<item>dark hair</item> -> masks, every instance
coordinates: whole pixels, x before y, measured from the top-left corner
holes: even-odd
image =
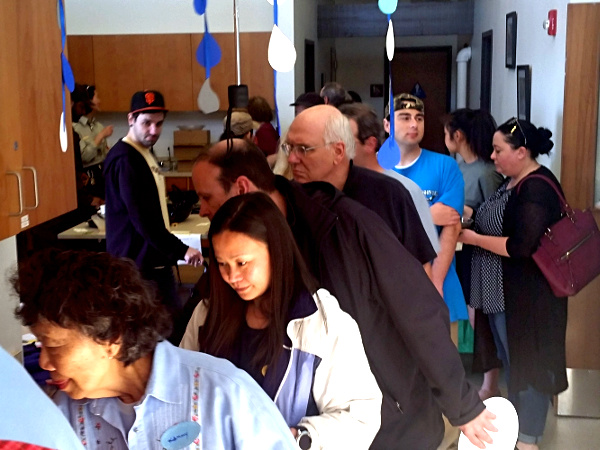
[[[359,94],[356,91],[350,90],[346,92],[348,93],[347,94],[350,98],[352,102],[358,103],[362,103],[362,99]]]
[[[158,343],[171,333],[171,316],[158,300],[156,292],[152,285],[143,279],[133,261],[112,256],[107,253],[96,253],[85,251],[65,251],[54,249],[47,249],[33,255],[21,265],[11,280],[15,292],[20,295],[21,304],[14,312],[24,325],[30,326],[44,319],[64,328],[75,329],[99,343],[120,343],[121,347],[117,359],[128,365],[153,351]]]
[[[541,154],[548,154],[555,144],[551,141],[552,132],[546,128],[538,127],[525,120],[518,119],[514,117],[509,120],[498,127],[497,131],[502,133],[506,142],[516,149],[522,146],[529,150],[532,159],[536,159]]]
[[[273,113],[271,108],[269,104],[265,98],[258,96],[254,96],[249,99],[247,110],[250,115],[254,121],[259,122],[271,122],[273,119]]]
[[[474,154],[480,159],[486,162],[491,161],[491,156],[493,149],[493,136],[496,130],[497,125],[493,117],[488,112],[481,110],[472,110],[468,108],[462,108],[454,111],[444,118],[444,127],[452,134],[457,131],[461,131]]]
[[[385,133],[383,128],[382,121],[378,118],[377,114],[373,108],[366,104],[360,103],[354,103],[350,104],[344,104],[339,107],[339,110],[347,117],[354,120],[356,122],[358,130],[358,139],[363,145],[367,139],[372,136],[377,139],[376,151],[380,148],[385,138]]]
[[[81,115],[87,115],[93,111],[92,101],[94,96],[95,90],[95,86],[91,85],[87,85],[81,84],[76,83],[73,91],[71,94],[71,98],[73,105],[73,109],[78,110],[77,118],[73,117],[73,122],[77,121]],[[75,109],[78,107],[79,105],[79,109]]]
[[[336,82],[327,82],[323,87],[319,95],[323,98],[327,97],[329,104],[333,106],[338,107],[342,104],[346,102],[346,92],[342,85]]]
[[[205,161],[220,168],[221,172],[218,178],[225,192],[229,192],[234,182],[241,176],[245,176],[260,190],[266,192],[272,192],[275,188],[275,177],[268,163],[265,155],[255,144],[243,139],[233,139],[231,148],[227,149],[226,147],[218,148],[218,144],[214,146],[206,153],[201,153],[194,162]]]
[[[140,114],[146,114],[163,113],[163,120],[166,119],[166,118],[168,111],[160,110],[150,110],[148,111],[140,111],[132,113],[132,118],[135,123]]]
[[[291,306],[301,292],[307,291],[312,294],[316,291],[316,283],[310,274],[298,249],[291,231],[284,216],[269,196],[261,192],[255,192],[231,198],[221,206],[213,218],[209,232],[210,250],[210,296],[208,302],[208,315],[199,335],[200,350],[215,356],[231,359],[233,346],[245,320],[246,302],[240,299],[236,292],[224,281],[217,266],[213,243],[214,236],[226,231],[241,233],[267,245],[269,254],[271,271],[269,288],[259,304],[262,313],[269,319],[265,339],[251,360],[256,365],[262,361],[269,365],[278,357],[282,347]]]

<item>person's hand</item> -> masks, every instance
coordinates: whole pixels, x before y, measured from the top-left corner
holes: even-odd
[[[197,267],[203,263],[203,258],[201,253],[199,250],[192,247],[189,247],[187,251],[186,252],[184,259],[185,260],[187,264]]]
[[[295,438],[297,437],[298,433],[297,429],[293,427],[290,427],[290,432],[291,430],[292,434],[294,437]]]
[[[497,417],[492,413],[486,409],[471,421],[459,427],[459,428],[471,442],[473,444],[479,448],[484,449],[486,448],[485,443],[494,443],[491,437],[486,431],[498,432],[497,428],[491,422]]]
[[[102,130],[103,138],[106,138],[112,136],[114,130],[114,126],[112,125],[108,125]]]
[[[464,244],[471,245],[475,246],[478,234],[472,230],[468,229],[462,229],[461,232],[458,237],[458,242],[462,242]]]
[[[105,202],[102,198],[96,197],[92,197],[91,204],[91,206],[97,207],[97,208],[104,204],[105,204]]]
[[[453,208],[442,203],[436,203],[430,207],[430,210],[434,224],[440,226],[444,226],[455,225],[460,223],[460,216],[458,212]]]

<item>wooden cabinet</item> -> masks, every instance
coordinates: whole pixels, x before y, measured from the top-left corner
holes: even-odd
[[[135,91],[143,89],[156,89],[163,93],[169,109],[175,111],[197,111],[197,97],[205,78],[205,69],[197,63],[195,54],[203,34],[149,34],[145,35],[115,35],[69,36],[67,40],[70,51],[69,56],[77,82],[96,85],[105,111],[128,111],[131,96]],[[265,97],[273,107],[273,72],[267,61],[268,44],[270,36],[269,32],[240,33],[241,82],[248,85],[250,96],[259,95]],[[236,64],[234,33],[213,33],[220,46],[222,54],[221,62],[211,70],[211,87],[218,95],[222,111],[228,108],[227,87],[236,83]]]
[[[93,55],[95,84],[102,102],[102,109],[106,111],[129,111],[131,97],[134,92],[142,90],[144,86],[142,69],[144,40],[142,35],[103,35],[101,36],[93,36]]]
[[[3,106],[0,112],[0,167],[2,178],[0,189],[2,200],[0,204],[0,239],[13,235],[24,229],[46,221],[76,208],[76,196],[74,160],[72,141],[70,106],[66,111],[67,134],[69,145],[67,152],[62,152],[59,137],[59,125],[63,102],[63,96],[60,55],[61,39],[57,21],[55,0],[3,0],[0,4],[0,94]],[[65,92],[65,103],[70,105],[69,95]]]
[[[93,36],[68,36],[68,54],[69,60],[76,82],[82,84],[91,85],[95,85],[94,57],[93,46]]]

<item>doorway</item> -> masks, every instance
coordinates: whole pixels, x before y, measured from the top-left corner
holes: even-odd
[[[396,48],[394,57],[391,63],[392,77],[392,90],[395,95],[405,92],[410,93],[420,92],[424,102],[426,114],[424,138],[421,143],[421,147],[438,152],[447,154],[444,142],[444,133],[442,121],[444,115],[450,111],[451,91],[452,47],[448,46],[438,47]],[[386,58],[385,65],[385,80],[389,79],[389,65]],[[389,90],[388,83],[386,83],[386,98],[389,98]]]
[[[481,79],[480,102],[480,109],[490,113],[491,109],[491,95],[492,73],[493,41],[493,31],[491,30],[482,33],[481,67]]]
[[[315,45],[314,41],[310,40],[305,40],[305,51],[304,74],[304,92],[311,92],[315,91]]]

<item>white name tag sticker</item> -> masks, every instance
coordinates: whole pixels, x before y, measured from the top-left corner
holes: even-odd
[[[182,422],[167,429],[161,437],[161,444],[164,449],[169,450],[176,450],[184,448],[193,443],[200,434],[201,427],[197,422],[191,421]]]

